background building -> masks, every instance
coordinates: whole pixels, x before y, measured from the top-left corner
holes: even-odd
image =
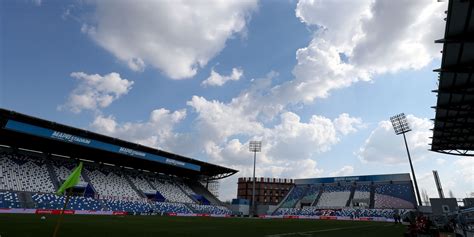
[[[293,185],[294,184],[293,179],[269,178],[264,178],[260,177],[256,179],[256,186],[255,193],[256,202],[261,205],[277,205],[287,194]],[[243,177],[238,179],[238,183],[237,198],[251,200],[252,198],[253,179],[250,177]]]

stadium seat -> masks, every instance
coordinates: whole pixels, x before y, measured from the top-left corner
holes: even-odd
[[[54,192],[54,187],[49,175],[46,165],[40,163],[41,159],[36,159],[30,158],[24,155],[15,155],[7,153],[2,153],[0,156],[0,167],[3,167],[0,171],[0,190],[6,190],[38,192]]]
[[[290,192],[287,196],[287,197],[284,201],[280,207],[283,208],[290,208],[294,207],[297,202],[301,199],[306,192],[308,187],[305,185],[296,185]]]
[[[6,192],[0,192],[0,208],[21,208],[21,205],[18,196],[18,194],[12,192],[8,192],[8,191]]]
[[[171,181],[169,180],[154,180],[152,183],[161,194],[170,202],[190,203],[194,203],[194,202],[187,194],[183,192],[181,188]]]
[[[414,208],[416,204],[412,186],[411,183],[401,183],[399,184],[378,184],[375,186],[374,205],[375,208],[402,208],[407,209]]]
[[[232,211],[227,208],[223,206],[206,205],[192,204],[191,203],[192,208],[198,212],[196,213],[206,214],[225,215],[231,215],[232,213]]]
[[[319,208],[338,208],[345,207],[350,195],[351,190],[351,186],[349,185],[343,185],[339,186],[333,185],[328,185],[323,187],[323,192],[316,206]]]
[[[37,193],[32,195],[32,198],[36,205],[36,209],[62,209],[64,205],[66,196],[60,196],[53,194],[41,194]],[[98,211],[103,210],[102,205],[100,201],[92,198],[88,198],[76,196],[71,196],[66,209],[81,210],[91,210]]]
[[[126,179],[121,174],[116,174],[114,170],[102,167],[100,171],[96,169],[90,171],[87,169],[84,170],[87,174],[90,179],[93,186],[101,198],[114,199],[139,200],[141,198],[137,193],[130,185]],[[107,174],[105,174],[101,171],[107,172]]]

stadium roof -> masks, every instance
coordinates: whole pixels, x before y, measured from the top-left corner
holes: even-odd
[[[48,155],[59,155],[105,163],[123,167],[127,167],[178,176],[202,180],[211,180],[224,178],[239,172],[232,169],[208,163],[171,153],[88,131],[29,116],[0,108],[0,144],[6,145],[16,148],[23,148],[42,152]]]
[[[474,56],[474,34],[473,1],[453,1],[449,1],[446,22],[446,27],[444,39],[436,40],[435,43],[443,43],[441,68],[433,71],[439,72],[439,89],[432,91],[438,94],[437,105],[433,107],[436,111],[431,148],[432,151],[456,155],[470,156],[474,156],[474,80],[473,76]]]

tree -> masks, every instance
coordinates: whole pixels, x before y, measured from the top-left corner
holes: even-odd
[[[453,194],[452,190],[449,190],[449,197],[451,198],[455,198],[454,194]]]

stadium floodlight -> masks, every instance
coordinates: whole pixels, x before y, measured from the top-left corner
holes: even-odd
[[[416,178],[414,170],[412,163],[410,154],[406,138],[405,133],[411,131],[408,122],[404,113],[402,113],[394,116],[390,117],[390,119],[396,135],[404,134],[403,135],[403,136],[410,166],[412,174],[415,187],[415,189],[419,205],[422,206],[422,204]]]
[[[249,150],[250,152],[254,152],[254,160],[253,173],[253,177],[252,196],[251,207],[249,207],[249,217],[250,217],[256,214],[255,208],[256,210],[255,199],[255,191],[256,179],[255,175],[256,163],[256,154],[257,152],[261,152],[261,146],[262,142],[260,141],[250,141],[249,144]],[[250,210],[252,213],[252,215],[250,215]]]

